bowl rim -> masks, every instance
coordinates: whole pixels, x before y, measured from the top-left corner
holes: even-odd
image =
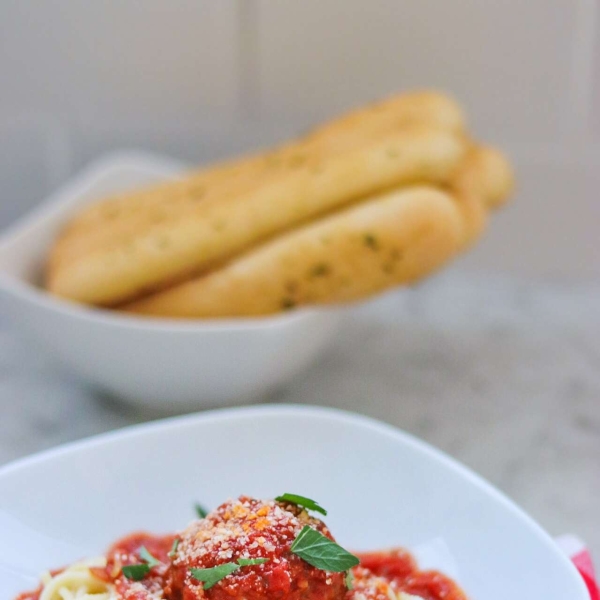
[[[342,409],[317,406],[309,406],[294,404],[275,404],[258,406],[218,409],[167,418],[156,421],[137,424],[71,442],[18,459],[0,467],[0,487],[5,478],[23,469],[42,464],[76,453],[129,438],[135,438],[163,430],[175,430],[180,427],[193,427],[199,423],[208,424],[222,422],[232,418],[254,419],[258,418],[305,417],[329,420],[364,429],[392,439],[413,449],[453,471],[498,503],[549,548],[551,552],[555,553],[566,569],[579,584],[581,592],[581,599],[587,598],[586,586],[574,565],[558,547],[550,536],[541,525],[505,494],[473,470],[436,447],[399,428],[374,418]]]

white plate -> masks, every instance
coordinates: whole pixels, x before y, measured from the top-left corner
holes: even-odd
[[[99,197],[173,176],[183,168],[172,160],[137,153],[119,153],[93,165],[0,239],[0,307],[36,345],[40,345],[76,373],[115,396],[133,403],[171,412],[245,401],[259,396],[285,383],[307,366],[330,340],[340,321],[342,311],[338,309],[302,310],[275,317],[208,321],[154,320],[91,309],[52,297],[39,287],[44,261],[49,247],[62,226],[77,209]]]
[[[180,529],[192,518],[192,503],[197,500],[210,507],[241,492],[267,498],[288,490],[315,498],[330,511],[327,521],[340,543],[352,549],[375,549],[398,545],[413,547],[441,536],[454,556],[462,584],[473,600],[590,600],[580,576],[546,533],[503,495],[462,466],[427,445],[389,426],[355,415],[324,409],[275,406],[216,412],[164,421],[102,436],[26,459],[0,469],[0,540],[0,563],[25,557],[28,570],[52,566],[102,551],[110,541],[134,529],[165,531]],[[0,597],[8,598],[31,582],[7,573],[0,578]],[[49,537],[62,541],[59,546],[48,544]]]

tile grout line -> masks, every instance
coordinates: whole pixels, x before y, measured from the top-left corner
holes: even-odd
[[[598,12],[595,0],[580,0],[577,8],[574,40],[571,58],[571,85],[569,118],[566,124],[568,128],[567,137],[573,143],[589,138],[589,129],[591,125],[593,104],[594,86],[595,51],[598,46],[597,36],[600,32],[598,28]]]
[[[260,113],[259,59],[258,44],[258,12],[259,8],[257,0],[238,0],[236,13],[237,17],[238,83],[238,98],[237,98],[239,117],[243,120],[257,117]]]

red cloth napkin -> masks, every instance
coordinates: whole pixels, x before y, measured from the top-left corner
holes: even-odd
[[[557,545],[567,554],[581,574],[589,590],[591,600],[600,600],[600,589],[597,582],[591,556],[582,540],[573,535],[565,535],[556,539]]]

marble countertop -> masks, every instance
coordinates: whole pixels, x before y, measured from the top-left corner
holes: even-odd
[[[600,308],[600,284],[521,283],[502,278],[469,279],[453,273],[412,291],[392,294],[352,312],[334,344],[321,360],[286,388],[261,401],[328,405],[356,411],[390,422],[425,439],[475,469],[519,503],[552,534],[577,533],[587,541],[600,565]],[[26,345],[0,314],[0,464],[61,443],[158,417],[128,408],[106,398],[62,372],[34,348]]]

